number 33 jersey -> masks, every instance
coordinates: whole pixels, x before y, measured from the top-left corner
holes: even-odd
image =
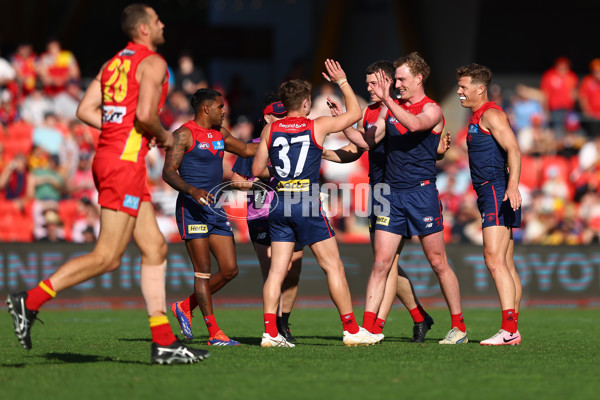
[[[136,121],[136,112],[140,85],[136,78],[136,73],[138,66],[145,58],[157,54],[143,45],[129,42],[127,46],[108,61],[101,73],[102,107],[102,131],[98,142],[97,156],[105,158],[113,158],[136,163],[143,163],[145,155],[148,151],[148,140],[143,129]],[[156,111],[158,112],[164,103],[166,98],[168,86],[168,70],[167,76],[161,88],[159,107]]]
[[[275,190],[279,192],[309,192],[314,184],[318,185],[320,173],[321,160],[323,148],[317,144],[314,135],[314,120],[302,117],[288,117],[272,123],[270,136],[268,144],[269,150],[269,157],[272,165],[276,185]]]

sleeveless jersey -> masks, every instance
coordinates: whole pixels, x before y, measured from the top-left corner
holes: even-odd
[[[410,132],[398,122],[389,110],[386,116],[386,133],[389,137],[386,144],[387,160],[384,180],[392,190],[405,190],[436,183],[436,178],[435,166],[440,136],[444,128],[439,132]],[[430,103],[438,104],[425,96],[420,102],[411,105],[399,104],[405,111],[417,115],[421,112],[425,105]]]
[[[97,156],[107,157],[139,163],[143,163],[148,150],[148,138],[143,129],[137,122],[135,118],[139,92],[139,83],[136,79],[136,70],[141,61],[149,56],[157,54],[143,45],[130,42],[126,47],[109,60],[101,74],[101,84],[103,96],[102,103],[103,113],[102,128],[97,149]],[[158,110],[162,107],[166,98],[168,85],[168,78],[163,85]]]
[[[475,111],[469,122],[467,140],[469,162],[473,187],[475,188],[487,182],[497,180],[504,181],[508,174],[506,165],[507,161],[507,153],[498,143],[493,137],[490,132],[485,131],[479,126],[479,122],[484,112],[491,109],[503,110],[493,102],[487,102]]]
[[[387,141],[387,135],[385,135],[383,139],[372,149],[368,151],[369,170],[368,174],[369,178],[369,182],[372,186],[383,182],[385,173],[386,160],[385,149],[385,141]],[[365,132],[374,125],[378,118],[381,107],[379,103],[376,103],[369,105],[365,111],[363,119],[363,127]]]
[[[193,145],[184,155],[178,170],[180,175],[183,180],[192,186],[209,192],[216,193],[214,189],[222,183],[223,175],[223,158],[225,145],[222,134],[218,130],[212,129],[207,129],[199,126],[193,121],[189,121],[182,126],[190,130],[194,141]],[[191,195],[179,193],[191,199]],[[219,199],[215,198],[215,202]]]
[[[268,185],[265,184],[263,190],[254,190],[247,193],[248,198],[247,209],[247,221],[258,220],[267,220],[271,202],[274,196],[273,188],[274,186],[274,180],[272,177]],[[232,168],[232,171],[246,177],[249,181],[254,179],[252,172],[252,165],[255,157],[242,158],[244,157],[238,157]],[[251,141],[252,143],[256,143],[260,142],[260,138],[256,138]],[[270,162],[268,162],[267,166],[270,166]]]
[[[272,123],[269,141],[269,156],[272,165],[276,185],[275,189],[279,192],[310,192],[313,184],[318,184],[320,175],[320,168],[323,147],[318,145],[314,137],[314,121],[303,117],[288,117]]]

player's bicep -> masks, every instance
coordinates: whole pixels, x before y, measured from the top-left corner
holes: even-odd
[[[172,147],[167,150],[165,157],[165,161],[163,171],[172,170],[176,171],[180,167],[183,157],[188,150],[192,143],[192,139],[191,132],[186,128],[182,127],[173,132],[173,139],[174,143]]]
[[[139,89],[138,102],[136,111],[136,115],[139,120],[145,121],[152,115],[157,114],[160,97],[162,90],[162,86],[166,78],[166,63],[160,56],[150,56],[143,60],[140,64],[136,73],[139,83]]]

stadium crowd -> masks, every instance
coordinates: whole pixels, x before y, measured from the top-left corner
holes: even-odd
[[[77,120],[75,114],[79,100],[83,94],[82,79],[75,54],[61,47],[59,40],[50,39],[44,53],[36,55],[31,44],[23,43],[7,58],[0,58],[0,242],[50,241],[93,242],[98,235],[100,215],[91,167],[99,132]],[[571,70],[569,59],[559,58],[542,76],[538,87],[519,85],[511,89],[493,85],[490,89],[491,98],[509,114],[522,154],[522,170],[519,188],[523,197],[523,228],[515,230],[515,241],[522,243],[557,245],[597,243],[600,239],[600,58],[590,61],[590,73],[581,79]],[[168,99],[161,114],[162,124],[172,132],[194,116],[188,100],[197,89],[209,86],[223,93],[228,117],[225,122],[230,132],[239,139],[247,141],[258,135],[257,124],[252,122],[261,104],[254,105],[245,92],[238,76],[227,89],[207,80],[190,53],[183,52],[171,74]],[[444,235],[447,243],[482,243],[481,222],[468,168],[466,121],[463,130],[452,134],[453,144],[443,160],[438,162],[438,188],[444,208]],[[327,209],[333,210],[329,216],[340,241],[369,243],[367,218],[353,211],[366,209],[366,195],[351,191],[330,197]],[[176,192],[161,179],[165,152],[154,147],[147,157],[148,176],[160,229],[169,242],[181,241],[173,215]],[[358,185],[367,182],[368,161],[366,154],[352,164],[322,163],[322,183]],[[237,242],[248,242],[247,226],[244,219],[246,208],[244,204],[228,209]],[[338,98],[335,87],[326,83],[316,92],[310,117],[327,114],[326,97]],[[328,137],[325,148],[339,148],[348,142],[341,133]],[[224,161],[224,181],[231,179],[231,168],[236,156],[228,155]]]

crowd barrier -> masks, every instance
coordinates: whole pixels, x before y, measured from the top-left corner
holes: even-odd
[[[515,261],[523,286],[523,306],[548,307],[600,307],[600,246],[516,246]],[[36,243],[0,243],[0,294],[5,297],[7,293],[33,287],[67,260],[90,251],[91,245],[64,243],[58,244]],[[140,280],[140,253],[132,243],[126,250],[119,269],[111,273],[104,274],[61,293],[49,306],[98,308],[111,307],[141,307]],[[464,308],[495,307],[499,305],[494,283],[485,265],[481,247],[473,245],[447,245],[448,260],[458,276]],[[237,244],[239,275],[213,297],[216,304],[248,307],[261,306],[262,279],[257,259],[251,244]],[[400,264],[410,277],[419,299],[429,306],[445,306],[438,282],[425,257],[419,244],[411,243],[406,245],[401,255]],[[373,259],[370,245],[339,245],[354,303],[364,305],[364,295]],[[325,276],[309,249],[305,248],[297,307],[334,306],[329,299]],[[193,272],[184,244],[178,243],[169,245],[166,287],[169,299],[183,297],[193,292]],[[213,272],[218,268],[213,259]]]

